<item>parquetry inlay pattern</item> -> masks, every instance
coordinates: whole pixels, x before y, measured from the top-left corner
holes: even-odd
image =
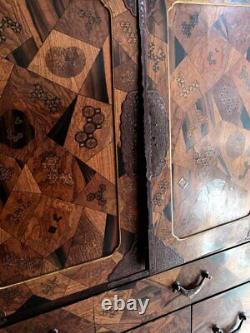
[[[170,59],[171,85],[170,89],[171,101],[172,133],[174,145],[172,150],[173,176],[174,231],[176,235],[182,238],[218,225],[238,219],[245,216],[249,213],[250,201],[249,182],[250,120],[249,95],[249,84],[250,66],[247,57],[249,42],[250,24],[250,9],[239,7],[221,7],[202,5],[176,4],[170,12]]]
[[[108,11],[100,1],[65,1],[56,6],[56,2],[42,2],[37,6],[34,1],[27,0],[23,6],[20,0],[0,0],[0,69],[1,73],[0,94],[0,237],[0,286],[4,286],[107,256],[112,253],[119,243],[118,229],[116,182],[115,173],[116,168],[114,142],[113,106],[111,98],[112,82],[108,78],[112,76],[110,67],[111,47],[109,42],[110,28],[110,17]],[[95,91],[100,89],[88,81],[96,74],[97,67],[103,90],[95,99]],[[34,21],[29,27],[30,15]]]

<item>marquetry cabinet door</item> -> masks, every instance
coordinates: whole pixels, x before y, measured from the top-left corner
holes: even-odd
[[[144,78],[145,132],[149,202],[151,217],[150,231],[151,257],[151,270],[156,271],[167,269],[208,254],[249,240],[250,220],[250,194],[249,190],[250,174],[250,114],[249,93],[250,65],[249,67],[250,1],[204,1],[200,2],[159,0],[150,2],[140,0],[140,16],[142,43],[145,50],[143,54]]]
[[[138,120],[142,115],[142,108],[139,108],[138,75],[139,50],[136,6],[133,1],[121,0],[0,0],[0,310],[8,315],[20,309],[27,309],[102,285],[104,290],[109,283],[145,270],[145,259],[138,260],[139,211],[138,190],[143,172],[137,154],[144,154],[140,147],[140,131]]]

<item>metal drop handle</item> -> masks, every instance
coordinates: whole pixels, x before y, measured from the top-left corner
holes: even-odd
[[[231,329],[227,331],[228,330],[224,330],[216,326],[215,325],[212,329],[214,333],[232,333],[239,332],[243,324],[247,319],[246,315],[243,313],[239,313],[237,320],[237,321]]]
[[[185,288],[185,287],[181,285],[179,281],[176,281],[173,285],[173,291],[182,295],[188,297],[192,298],[200,292],[204,286],[207,280],[211,280],[212,278],[212,276],[210,276],[209,272],[205,271],[201,272],[201,273],[198,281],[196,287],[195,287],[191,289]]]

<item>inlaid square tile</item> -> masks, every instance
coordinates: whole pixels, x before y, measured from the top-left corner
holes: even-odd
[[[81,88],[83,83],[87,76],[89,71],[95,60],[99,51],[97,48],[61,33],[54,30],[51,33],[44,43],[35,57],[29,67],[30,70],[72,91],[78,93]]]
[[[204,8],[200,5],[176,4],[170,12],[169,17],[171,29],[172,33],[176,36],[183,47],[188,54],[193,48],[206,33],[208,31],[208,27],[206,13],[201,9]]]
[[[224,73],[228,71],[241,57],[241,54],[220,36],[214,28],[211,28],[208,32],[198,43],[194,48],[194,49],[190,51],[189,56],[190,60],[205,80],[207,88],[208,90],[212,87],[214,83],[218,81]]]
[[[171,97],[175,102],[177,104],[185,111],[189,109],[191,105],[193,105],[207,90],[205,81],[197,70],[191,62],[187,56],[176,69],[171,76]]]
[[[62,18],[58,22],[55,29],[67,35],[84,42],[92,45],[98,48],[102,47],[109,33],[110,25],[110,16],[108,11],[102,3],[101,1],[77,0],[73,0],[68,7],[65,12]]]
[[[0,34],[0,55],[5,57],[20,46],[27,40],[32,36],[30,32],[26,21],[22,13],[19,1],[15,0],[0,1],[0,27],[1,25]]]
[[[84,162],[89,160],[111,143],[114,136],[113,127],[112,109],[109,105],[84,97],[79,97],[71,122],[66,140],[64,146],[72,154]]]

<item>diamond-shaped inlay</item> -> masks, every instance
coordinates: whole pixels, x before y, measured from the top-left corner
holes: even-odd
[[[187,180],[183,177],[179,180],[178,185],[183,189],[185,189],[189,184]]]

